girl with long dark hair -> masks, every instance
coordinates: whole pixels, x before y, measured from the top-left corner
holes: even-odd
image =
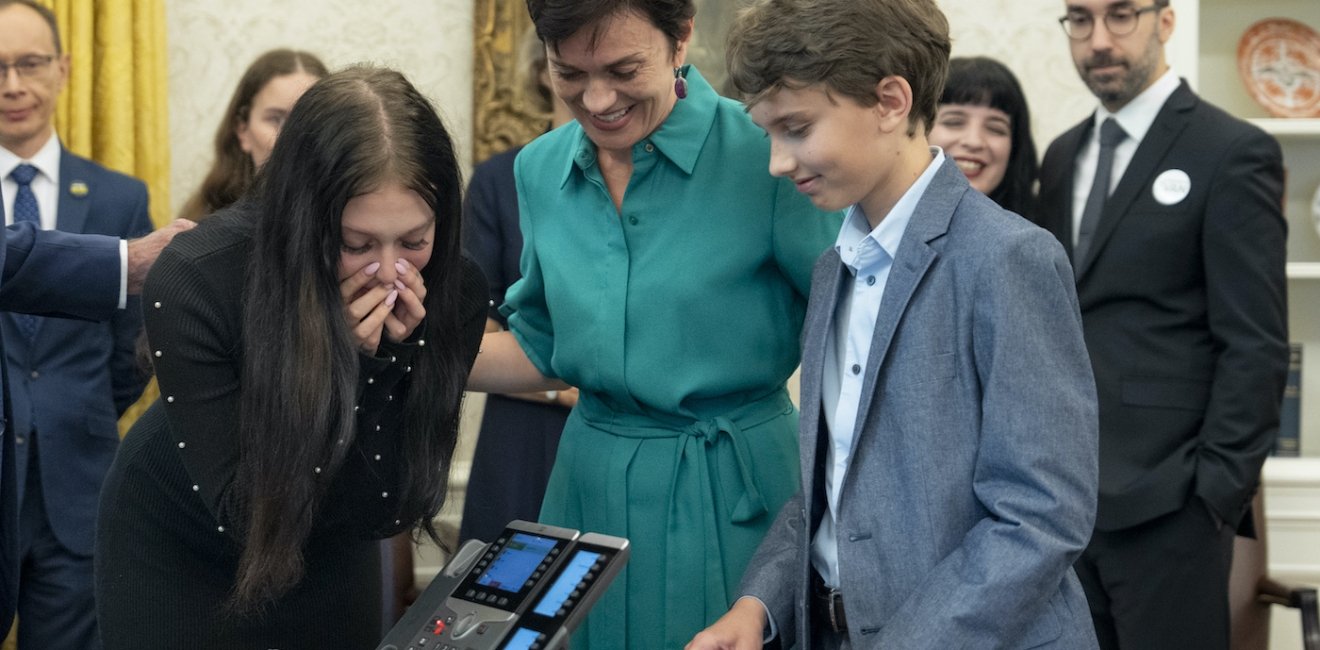
[[[431,520],[443,504],[464,380],[477,351],[485,318],[486,287],[479,270],[460,256],[460,173],[449,134],[431,105],[398,72],[355,67],[322,79],[297,102],[250,196],[218,214],[162,255],[144,290],[146,329],[163,396],[129,432],[104,487],[97,543],[97,603],[106,648],[374,647],[380,632],[379,546],[373,541],[413,528],[437,537]]]

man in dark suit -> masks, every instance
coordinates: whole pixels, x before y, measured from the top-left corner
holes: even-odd
[[[1069,251],[1074,266],[1085,334],[1095,373],[1100,407],[1100,496],[1095,533],[1077,565],[1103,648],[1226,648],[1229,640],[1227,589],[1234,531],[1252,520],[1246,515],[1266,455],[1276,434],[1287,359],[1286,286],[1281,152],[1273,138],[1200,99],[1168,68],[1163,51],[1176,19],[1166,0],[1067,0],[1064,26],[1077,70],[1101,105],[1095,113],[1051,143],[1041,173],[1041,219]]]
[[[135,340],[141,328],[141,310],[136,296],[106,321],[96,322],[15,314],[0,314],[0,331],[5,343],[17,494],[20,516],[19,648],[99,648],[92,583],[92,548],[100,487],[118,446],[118,416],[140,396],[147,377],[135,361]],[[64,149],[52,126],[56,101],[68,78],[70,57],[62,51],[52,12],[27,2],[0,3],[0,59],[10,63],[0,87],[0,187],[13,222],[31,221],[40,229],[100,234],[121,238],[139,237],[152,231],[145,183],[108,170]]]
[[[139,294],[148,271],[161,251],[177,233],[194,227],[194,222],[179,219],[147,236],[127,242],[103,235],[66,233],[38,229],[28,222],[4,228],[4,244],[0,249],[0,311],[13,311],[37,315],[96,320],[110,319],[126,305],[126,296]],[[11,421],[2,337],[0,339],[0,405],[3,409],[0,419],[0,634],[9,630],[17,602],[18,572],[18,508],[14,460],[14,436],[8,434],[7,427]],[[4,206],[0,203],[0,220],[5,216]]]

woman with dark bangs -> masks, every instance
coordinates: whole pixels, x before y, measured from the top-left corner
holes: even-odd
[[[930,143],[940,147],[953,158],[973,186],[1006,209],[1032,219],[1036,180],[1039,165],[1032,135],[1028,105],[1018,80],[1004,64],[987,57],[956,57],[950,60],[949,76],[939,103],[938,113],[929,137]]]

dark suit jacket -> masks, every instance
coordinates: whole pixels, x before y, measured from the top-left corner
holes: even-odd
[[[519,146],[492,156],[474,169],[465,198],[463,232],[463,245],[472,259],[478,263],[489,284],[491,305],[489,311],[489,317],[504,325],[507,319],[497,310],[503,304],[507,290],[521,277],[519,265],[523,245],[513,164],[514,160],[523,147]]]
[[[1264,459],[1276,435],[1287,359],[1285,252],[1286,224],[1282,215],[1283,175],[1279,145],[1270,136],[1200,99],[1183,83],[1163,106],[1106,205],[1086,260],[1072,260],[1079,269],[1077,288],[1099,396],[1101,481],[1097,529],[1125,529],[1181,508],[1195,495],[1229,525],[1237,525],[1248,507]],[[1089,118],[1052,142],[1042,163],[1040,213],[1044,223],[1071,253],[1073,176],[1077,152],[1090,133],[1094,119]],[[1191,181],[1187,196],[1169,206],[1156,201],[1155,180],[1169,170],[1182,170]]]
[[[4,247],[0,247],[0,311],[20,311],[42,315],[57,315],[89,319],[105,319],[114,316],[118,303],[120,284],[119,240],[113,237],[68,234],[55,231],[42,231],[29,224],[6,227]],[[16,607],[18,568],[18,526],[13,437],[7,431],[10,415],[6,374],[0,368],[0,389],[3,393],[3,418],[0,422],[0,630],[8,630]],[[0,353],[0,366],[5,355]]]
[[[838,555],[850,637],[855,648],[1095,648],[1096,641],[1085,598],[1072,566],[1092,532],[1097,486],[1095,396],[1069,264],[1062,250],[1045,232],[974,191],[950,159],[946,161],[922,196],[903,236],[883,294],[861,394],[853,450],[837,506]],[[822,398],[825,348],[846,270],[833,247],[816,264],[803,335],[801,437],[802,489],[785,505],[748,566],[741,591],[764,602],[785,642],[809,648],[809,547],[825,507]]]
[[[0,314],[0,333],[4,337],[12,418],[10,432],[19,442],[37,431],[43,490],[49,520],[56,538],[73,553],[91,555],[100,487],[118,446],[117,417],[139,397],[147,379],[135,362],[135,341],[141,326],[140,298],[134,296],[109,321],[97,322],[56,318],[41,318],[35,335],[29,340],[12,313]],[[60,161],[57,231],[97,234],[129,239],[151,232],[146,186],[139,180],[112,171],[63,149]],[[22,504],[29,444],[18,443],[15,458],[18,503]]]

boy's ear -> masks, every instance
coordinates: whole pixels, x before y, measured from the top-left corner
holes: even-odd
[[[896,75],[891,75],[882,79],[877,83],[875,91],[878,101],[874,108],[878,117],[881,130],[886,133],[890,133],[900,130],[906,133],[908,121],[913,105],[913,93],[909,82],[903,77]]]

